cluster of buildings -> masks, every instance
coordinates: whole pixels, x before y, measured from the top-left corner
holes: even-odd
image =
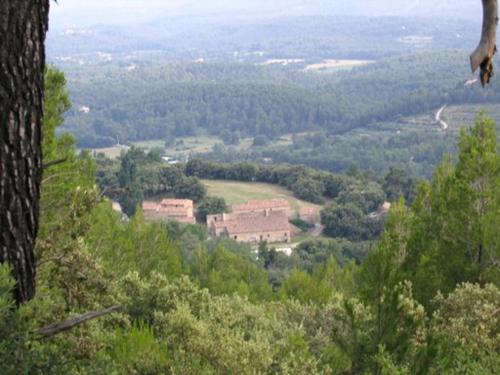
[[[271,243],[290,243],[292,238],[292,225],[288,222],[294,214],[288,201],[281,199],[273,199],[269,200],[251,200],[244,204],[232,206],[232,213],[221,213],[207,216],[207,222],[208,231],[213,236],[227,237],[239,242],[251,243],[255,244],[264,241]],[[150,220],[170,221],[171,220],[187,224],[196,224],[192,200],[166,199],[159,202],[144,202],[142,207],[144,215]]]
[[[263,241],[282,244],[291,243],[297,228],[289,222],[298,215],[291,207],[288,201],[281,199],[271,199],[269,200],[251,200],[242,205],[233,205],[231,213],[220,213],[207,216],[207,227],[210,235],[216,237],[227,237],[239,242],[257,244]],[[153,202],[149,201],[143,202],[142,208],[146,219],[154,221],[174,221],[185,224],[196,224],[194,205],[192,200],[180,199],[165,199],[160,202]],[[318,217],[318,210],[312,208],[302,208],[298,213],[299,218],[316,225]],[[385,202],[379,209],[368,216],[373,219],[378,219],[386,215],[391,210],[391,203]],[[119,212],[119,207],[112,206]]]

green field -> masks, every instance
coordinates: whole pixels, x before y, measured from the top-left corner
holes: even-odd
[[[207,153],[211,152],[216,144],[223,144],[222,140],[214,136],[204,135],[199,136],[177,138],[175,144],[165,147],[165,153],[170,156],[175,156],[181,159],[185,158],[191,154]],[[253,137],[239,139],[240,140],[239,144],[225,147],[232,147],[240,152],[249,150],[253,144]],[[277,140],[272,142],[282,146],[291,144],[291,135],[286,135]]]
[[[288,201],[293,210],[297,212],[304,208],[313,208],[320,212],[321,206],[317,205],[295,198],[291,192],[279,186],[270,184],[245,182],[226,181],[214,180],[202,180],[202,183],[206,186],[209,196],[215,196],[224,198],[229,205],[243,204],[250,200],[269,199],[284,199]]]

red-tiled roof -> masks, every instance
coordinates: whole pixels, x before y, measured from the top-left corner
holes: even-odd
[[[161,216],[166,218],[171,217],[179,220],[180,218],[184,217],[189,219],[193,218],[193,214],[192,201],[186,200],[165,200],[161,203],[151,202],[143,202],[142,206],[144,211],[157,216]],[[179,202],[182,204],[168,205],[172,202]]]
[[[145,211],[156,211],[158,207],[158,203],[154,202],[150,202],[146,201],[142,203],[142,209]]]
[[[249,200],[246,204],[233,206],[233,212],[250,211],[258,210],[273,209],[290,209],[290,206],[287,200],[281,199],[273,199],[269,200]]]
[[[252,233],[273,232],[282,231],[286,232],[290,230],[290,226],[287,214],[283,212],[271,212],[267,214],[261,213],[254,215],[230,215],[226,221],[220,221],[213,223],[217,229],[226,229],[229,235],[234,235],[246,233]]]
[[[174,199],[165,199],[161,201],[161,205],[164,206],[174,206],[191,207],[193,206],[193,202],[192,200]]]
[[[184,213],[184,214],[188,212],[189,208],[185,207],[162,206],[158,206],[156,210],[157,212],[170,213]]]

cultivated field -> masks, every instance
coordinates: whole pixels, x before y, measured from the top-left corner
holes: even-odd
[[[201,136],[197,137],[190,137],[178,138],[175,143],[175,145],[165,147],[165,142],[161,140],[155,140],[135,142],[131,145],[148,151],[152,149],[157,148],[164,150],[165,154],[169,156],[173,156],[179,158],[180,160],[184,160],[192,153],[210,152],[216,143],[221,142],[218,138],[205,136]],[[120,145],[111,147],[95,149],[91,151],[98,153],[103,153],[110,158],[117,158],[121,152],[129,149],[131,147]]]
[[[209,196],[215,196],[224,198],[229,205],[242,204],[250,200],[269,199],[284,199],[288,201],[293,209],[297,212],[304,208],[313,208],[319,212],[321,210],[321,206],[317,205],[295,198],[291,192],[281,187],[275,185],[262,183],[254,183],[227,181],[211,180],[202,180],[203,184],[206,186]]]
[[[498,125],[500,122],[500,107],[496,104],[488,104],[484,105],[471,105],[451,106],[446,108],[443,115],[450,127],[454,128],[458,128],[464,125],[472,125],[477,115],[482,111],[488,116],[494,119]]]
[[[319,72],[332,71],[346,69],[350,69],[355,67],[369,64],[375,62],[368,60],[343,60],[330,59],[317,63],[308,65],[305,69],[305,71],[321,71]]]
[[[498,125],[500,122],[500,106],[493,104],[487,104],[475,105],[454,105],[445,107],[441,114],[441,118],[450,127],[446,130],[454,133],[458,132],[461,127],[465,126],[469,126],[473,124],[477,115],[481,112],[494,119]],[[429,129],[436,128],[441,129],[435,118],[437,110],[416,116],[405,117],[404,121],[414,129]]]

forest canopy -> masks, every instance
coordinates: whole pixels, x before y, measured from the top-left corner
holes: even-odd
[[[224,63],[202,63],[138,64],[134,70],[128,71],[126,66],[116,64],[103,68],[99,65],[70,68],[69,88],[75,107],[67,116],[65,128],[76,136],[81,147],[113,146],[118,138],[122,143],[139,140],[164,139],[207,133],[222,137],[225,132],[248,136],[266,135],[270,137],[313,130],[323,130],[332,134],[342,133],[355,128],[365,128],[377,122],[391,120],[398,116],[419,114],[445,104],[460,103],[466,99],[484,103],[484,94],[472,88],[464,89],[463,84],[468,77],[467,67],[460,63],[467,57],[461,50],[437,53],[424,53],[385,60],[349,71],[335,74],[308,73],[286,68]],[[495,85],[486,100],[495,100]],[[88,113],[78,110],[82,107],[90,108]],[[121,83],[126,79],[126,87]]]

